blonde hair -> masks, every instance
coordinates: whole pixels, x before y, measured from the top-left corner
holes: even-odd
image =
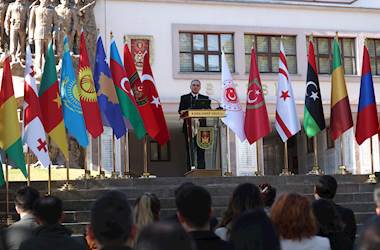
[[[134,208],[134,218],[136,226],[140,229],[146,225],[147,225],[159,220],[160,202],[156,195],[149,193],[145,193],[142,195],[136,200]]]

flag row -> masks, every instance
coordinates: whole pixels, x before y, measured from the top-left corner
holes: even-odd
[[[251,62],[247,93],[246,109],[244,113],[240,104],[224,54],[222,52],[222,92],[221,103],[227,114],[223,121],[243,142],[246,138],[251,144],[271,133],[271,123],[269,119],[262,89],[260,76],[256,59],[255,49],[251,49]],[[277,91],[275,121],[275,128],[284,143],[301,130],[301,124],[297,114],[295,101],[284,48],[281,40],[280,49]],[[333,67],[331,87],[331,109],[330,126],[331,136],[334,141],[353,126],[352,114],[344,76],[344,71],[338,37],[333,41]],[[368,49],[364,45],[360,92],[355,135],[357,143],[361,145],[365,140],[379,133],[379,126],[373,82],[371,71]],[[308,49],[308,61],[303,126],[307,137],[313,137],[326,128],[319,82],[315,58],[314,45],[310,39]]]
[[[64,42],[60,77],[58,78],[52,43],[47,48],[40,86],[37,90],[30,47],[26,47],[26,65],[24,75],[23,132],[22,139],[18,122],[16,100],[14,94],[9,56],[5,55],[3,59],[3,74],[0,89],[0,149],[4,151],[9,163],[19,168],[26,177],[27,175],[22,145],[26,144],[44,166],[51,164],[48,152],[48,146],[51,141],[56,144],[67,160],[69,156],[66,133],[75,138],[83,148],[89,144],[88,133],[95,139],[103,133],[103,126],[111,127],[114,135],[118,139],[125,135],[129,128],[133,128],[136,138],[141,139],[148,135],[160,144],[166,144],[170,138],[149,60],[149,53],[145,53],[142,74],[140,78],[127,44],[124,45],[124,59],[122,63],[115,41],[111,42],[109,64],[108,62],[101,37],[99,36],[97,42],[94,72],[92,72],[86,48],[84,33],[82,32],[80,42],[80,53],[77,74],[75,72],[70,54],[68,38],[64,37]]]

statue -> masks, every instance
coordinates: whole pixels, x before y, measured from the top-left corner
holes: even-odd
[[[4,48],[6,42],[5,41],[5,17],[8,5],[6,1],[4,0],[0,0],[0,51],[2,51],[6,48]]]
[[[5,32],[10,38],[10,54],[13,62],[19,61],[23,60],[25,53],[26,31],[28,8],[21,0],[17,0],[14,2],[9,4],[8,8],[6,12],[5,21]]]
[[[57,14],[54,8],[50,4],[50,0],[40,0],[40,5],[32,7],[30,14],[29,25],[29,43],[32,44],[34,40],[35,48],[35,69],[38,74],[40,74],[43,65],[44,55],[47,49],[49,42],[54,41],[56,34],[58,19]]]
[[[63,49],[63,41],[65,34],[67,34],[71,52],[73,47],[74,37],[77,31],[78,21],[78,14],[77,10],[70,6],[69,1],[67,0],[61,0],[61,4],[56,7],[55,10],[57,14],[59,22],[58,28],[58,32],[56,42],[57,53],[60,59],[62,57]]]

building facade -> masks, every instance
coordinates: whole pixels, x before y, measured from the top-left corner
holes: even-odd
[[[285,0],[224,0],[96,0],[95,11],[96,22],[108,52],[111,31],[121,53],[125,38],[133,47],[133,41],[148,40],[151,57],[151,62],[157,87],[170,131],[171,139],[167,146],[160,146],[152,140],[148,141],[149,172],[158,176],[182,176],[186,171],[186,150],[181,121],[177,112],[180,96],[189,92],[190,80],[199,79],[202,83],[201,93],[210,96],[214,101],[212,106],[216,107],[221,94],[221,51],[224,50],[236,85],[241,104],[245,107],[251,47],[255,46],[267,107],[274,130],[256,146],[241,142],[230,132],[230,159],[233,173],[239,175],[254,174],[258,164],[264,166],[264,174],[279,174],[283,168],[284,156],[284,145],[274,128],[279,48],[280,38],[284,42],[299,119],[302,125],[303,116],[307,66],[307,43],[311,34],[314,41],[326,124],[329,125],[332,58],[332,41],[338,31],[342,53],[346,81],[353,118],[355,124],[358,104],[363,47],[366,40],[370,53],[376,96],[380,97],[380,34],[379,30],[380,16],[380,2],[371,0],[320,0],[289,1]],[[331,141],[328,128],[318,135],[318,163],[326,173],[335,173],[343,157],[343,163],[352,173],[369,173],[371,168],[371,153],[369,139],[359,147],[355,140],[353,128],[346,132],[341,140]],[[130,171],[140,175],[143,171],[144,145],[142,141],[137,141],[131,132],[128,139],[128,149],[123,141],[117,142],[112,150],[111,133],[102,138],[104,146],[102,152],[103,166],[112,166],[112,151],[118,168],[123,168],[125,162],[129,162]],[[304,174],[311,170],[314,160],[313,142],[302,131],[288,141],[288,155],[290,168],[294,173]],[[375,170],[379,171],[379,149],[378,136],[373,139],[373,159]],[[88,163],[95,167],[98,163],[97,145],[94,141]]]

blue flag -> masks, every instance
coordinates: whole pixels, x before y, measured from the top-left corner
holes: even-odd
[[[100,35],[97,41],[96,54],[94,77],[95,87],[97,92],[98,98],[98,103],[102,114],[103,122],[104,126],[112,127],[114,135],[119,139],[121,137],[126,134],[126,129],[123,117],[114,85],[111,74],[110,69],[106,61],[106,55],[104,49],[103,43]]]
[[[60,86],[60,92],[63,105],[62,107],[63,109],[64,122],[69,134],[75,138],[82,147],[88,147],[89,142],[82,110],[80,101],[77,83],[70,54],[68,39],[66,35],[64,38],[64,48],[63,52],[61,73]]]

